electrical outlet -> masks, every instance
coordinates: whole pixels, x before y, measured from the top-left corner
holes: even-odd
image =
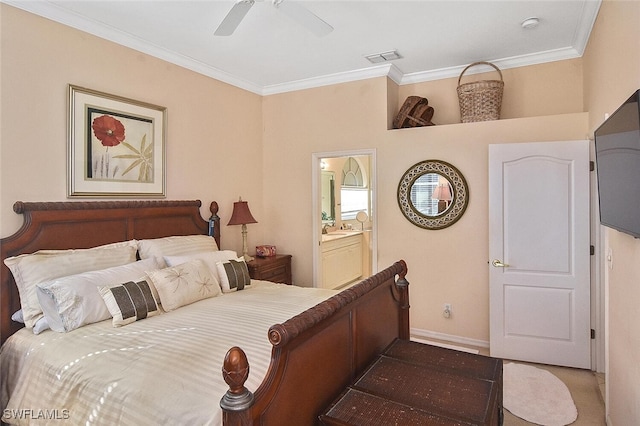
[[[447,303],[444,304],[443,316],[446,318],[450,318],[452,314],[452,308],[451,304]]]

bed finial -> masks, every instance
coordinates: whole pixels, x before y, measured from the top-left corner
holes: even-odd
[[[222,398],[220,402],[221,408],[226,411],[236,412],[246,410],[252,406],[254,399],[254,395],[244,386],[249,374],[249,365],[245,352],[240,348],[236,346],[228,350],[225,357],[222,370],[224,380],[229,385],[229,389]]]
[[[212,214],[212,216],[217,216],[219,209],[218,203],[216,201],[212,201],[210,205],[210,211]]]
[[[218,203],[216,201],[212,201],[210,205],[210,209],[211,215],[209,219],[208,235],[217,239],[218,241],[219,235],[219,229],[216,228],[216,224],[219,224],[220,218],[217,213],[218,213],[219,209]]]

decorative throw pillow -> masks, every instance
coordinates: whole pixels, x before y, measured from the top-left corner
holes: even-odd
[[[164,266],[162,259],[151,258],[97,271],[90,271],[75,275],[59,278],[45,283],[37,284],[37,294],[43,313],[51,329],[58,332],[68,332],[87,324],[105,320],[112,316],[98,291],[98,287],[109,287],[130,281],[143,279],[149,270],[158,270]]]
[[[219,262],[238,258],[237,252],[230,250],[221,250],[219,251],[209,251],[194,253],[182,256],[164,256],[164,260],[168,266],[175,266],[189,261],[195,259],[200,259],[204,261],[211,271],[213,276],[220,282],[220,278],[218,273],[217,264]]]
[[[19,293],[26,328],[33,328],[37,320],[43,317],[37,296],[36,285],[41,283],[65,276],[127,264],[136,261],[137,244],[135,240],[120,242],[87,249],[55,250],[41,250],[31,254],[25,254],[5,259],[4,263],[11,271],[15,280]]]
[[[185,263],[159,270],[147,272],[147,275],[152,284],[156,287],[163,309],[168,312],[203,299],[217,296],[221,293],[220,285],[207,266],[201,259],[195,259]]]
[[[112,323],[114,327],[122,326],[160,313],[158,306],[154,298],[149,284],[145,281],[135,282],[131,281],[114,287],[99,287],[99,292],[113,318]]]
[[[244,287],[251,284],[251,280],[246,263],[243,257],[235,259],[219,262],[217,264],[218,273],[220,277],[220,284],[223,292],[226,293],[244,289]]]
[[[173,256],[184,255],[192,253],[208,251],[217,251],[218,247],[214,238],[206,235],[189,235],[185,236],[174,236],[154,239],[138,240],[138,252],[141,259],[153,257]]]

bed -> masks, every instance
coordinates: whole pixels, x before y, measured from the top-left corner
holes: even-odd
[[[362,282],[341,292],[303,288],[254,280],[242,291],[235,291],[189,303],[173,310],[114,328],[112,319],[79,326],[65,334],[47,330],[38,335],[10,318],[22,305],[13,274],[3,260],[42,250],[86,249],[114,243],[198,235],[213,238],[220,249],[220,221],[217,202],[210,203],[211,218],[205,221],[200,214],[201,201],[144,201],[15,203],[13,211],[24,216],[24,224],[15,234],[0,241],[0,288],[1,396],[3,421],[12,424],[47,424],[66,420],[74,424],[139,424],[316,425],[318,416],[371,361],[397,338],[409,340],[409,301],[406,263],[399,261]]]

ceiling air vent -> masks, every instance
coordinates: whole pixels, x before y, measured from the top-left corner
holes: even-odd
[[[390,61],[401,58],[397,51],[393,50],[391,51],[373,54],[367,55],[366,54],[365,58],[374,64],[382,63],[388,61]]]

